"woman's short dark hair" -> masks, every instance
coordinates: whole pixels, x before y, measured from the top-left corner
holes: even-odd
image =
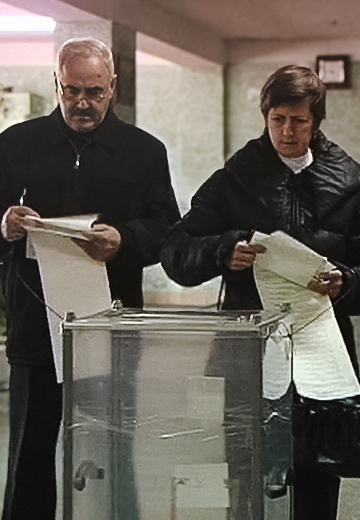
[[[326,116],[326,88],[320,79],[318,75],[309,68],[292,65],[288,65],[280,68],[273,73],[266,81],[261,91],[260,98],[260,109],[266,121],[269,112],[271,108],[275,108],[283,104],[294,104],[308,100],[310,104],[310,109],[314,119],[314,130],[318,129],[322,121]]]

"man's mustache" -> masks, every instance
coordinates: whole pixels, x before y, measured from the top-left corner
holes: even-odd
[[[75,109],[71,111],[71,115],[73,116],[88,117],[94,117],[96,114],[94,110],[90,109],[80,110],[82,109]]]

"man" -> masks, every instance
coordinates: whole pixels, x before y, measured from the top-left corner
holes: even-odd
[[[112,111],[110,105],[116,82],[112,57],[109,50],[102,42],[92,39],[76,39],[65,42],[59,54],[58,67],[55,77],[59,105],[51,115],[16,125],[3,132],[0,137],[0,198],[1,226],[0,250],[2,254],[1,279],[7,306],[7,355],[11,366],[10,385],[10,438],[8,476],[2,520],[54,520],[56,500],[55,471],[55,450],[61,418],[61,385],[56,382],[45,306],[37,262],[26,258],[26,228],[28,216],[52,217],[99,213],[101,218],[87,235],[88,241],[78,240],[78,245],[93,259],[106,262],[112,297],[121,300],[126,307],[142,307],[142,268],[158,261],[158,253],[164,234],[179,215],[171,184],[165,147],[157,139],[135,127],[121,122]]]

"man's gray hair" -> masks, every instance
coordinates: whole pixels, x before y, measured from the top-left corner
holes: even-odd
[[[59,75],[66,59],[70,56],[74,57],[76,55],[84,57],[94,56],[100,56],[108,69],[111,77],[114,77],[114,63],[112,53],[108,46],[101,41],[90,37],[84,38],[76,38],[70,39],[64,42],[58,54],[57,67],[57,74]]]

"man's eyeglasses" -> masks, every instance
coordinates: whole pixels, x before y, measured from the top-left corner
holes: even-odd
[[[58,90],[60,94],[65,100],[70,101],[79,101],[80,97],[84,98],[89,101],[100,102],[106,97],[107,91],[104,92],[103,88],[97,87],[89,88],[82,90],[76,87],[68,86],[63,86],[59,80],[57,79]]]

